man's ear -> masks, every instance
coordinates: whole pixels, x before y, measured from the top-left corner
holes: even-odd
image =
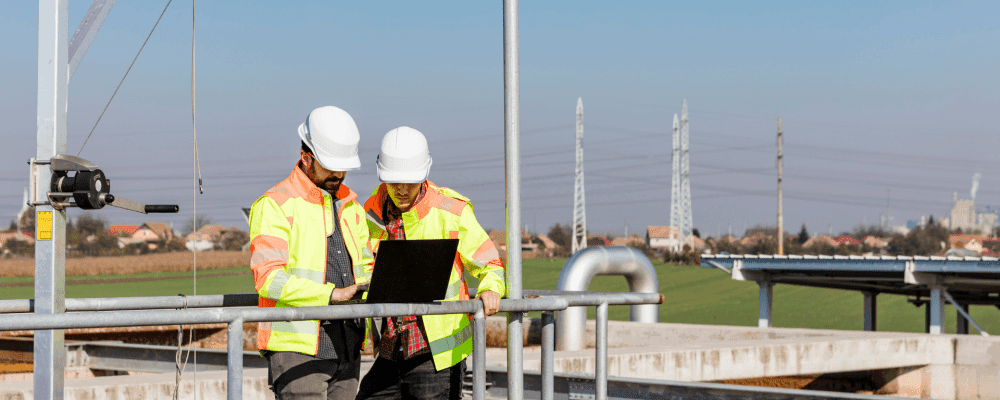
[[[300,150],[300,162],[304,168],[308,168],[307,169],[311,167],[312,157],[306,152],[302,150]]]

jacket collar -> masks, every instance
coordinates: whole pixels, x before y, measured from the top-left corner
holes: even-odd
[[[390,201],[387,192],[387,183],[381,183],[375,190],[366,202],[365,207],[368,218],[377,225],[384,230],[385,222],[383,213],[385,202]],[[435,184],[428,180],[426,180],[422,183],[427,186],[424,196],[409,210],[417,212],[418,219],[422,219],[426,216],[432,205],[438,203],[442,194],[439,193]]]
[[[324,191],[315,185],[299,167],[297,162],[288,179],[291,185],[304,193],[307,201],[311,203],[322,204]],[[341,184],[336,194],[332,194],[335,206],[339,212],[343,205],[349,203],[357,198],[357,194],[344,184]]]

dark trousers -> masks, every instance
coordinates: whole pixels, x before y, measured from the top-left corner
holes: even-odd
[[[360,360],[356,359],[352,361],[342,362],[338,360],[320,359],[309,355],[292,352],[270,352],[266,355],[268,362],[268,382],[277,400],[298,400],[302,399],[319,400],[347,400],[354,399],[358,387],[360,368]]]
[[[453,400],[462,399],[462,380],[465,370],[465,361],[460,362],[451,367],[437,372],[430,354],[424,354],[407,360],[399,361],[392,361],[381,357],[377,358],[371,369],[362,380],[356,400],[376,399]]]

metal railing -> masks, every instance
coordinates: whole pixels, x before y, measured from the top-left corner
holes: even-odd
[[[25,330],[44,330],[111,327],[228,323],[227,361],[227,399],[242,399],[243,322],[322,320],[416,315],[473,314],[473,399],[484,400],[486,395],[485,334],[485,318],[482,303],[477,300],[402,304],[350,304],[313,307],[278,308],[256,308],[256,295],[217,295],[215,296],[66,299],[67,311],[79,311],[62,314],[22,314],[33,310],[33,300],[0,300],[0,312],[7,313],[0,321],[0,331]],[[597,306],[595,381],[597,385],[596,400],[607,399],[607,337],[608,305],[661,304],[664,296],[657,293],[639,293],[524,291],[525,298],[500,300],[500,312],[517,313],[542,311],[541,396],[543,400],[552,400],[554,395],[554,357],[555,341],[553,312],[572,306]],[[58,371],[35,371],[35,379],[47,379]],[[522,400],[522,392],[510,392],[509,399]],[[524,355],[516,351],[512,357],[520,361]],[[512,373],[523,373],[518,367]],[[163,309],[184,307],[188,309]]]

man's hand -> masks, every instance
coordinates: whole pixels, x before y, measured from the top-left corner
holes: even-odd
[[[501,297],[499,293],[491,291],[485,291],[476,298],[482,300],[484,307],[484,312],[485,316],[490,316],[498,312],[500,304]]]
[[[343,288],[335,288],[332,293],[330,300],[331,303],[338,302],[346,301],[352,299],[355,295],[358,289],[358,285],[356,284]]]

